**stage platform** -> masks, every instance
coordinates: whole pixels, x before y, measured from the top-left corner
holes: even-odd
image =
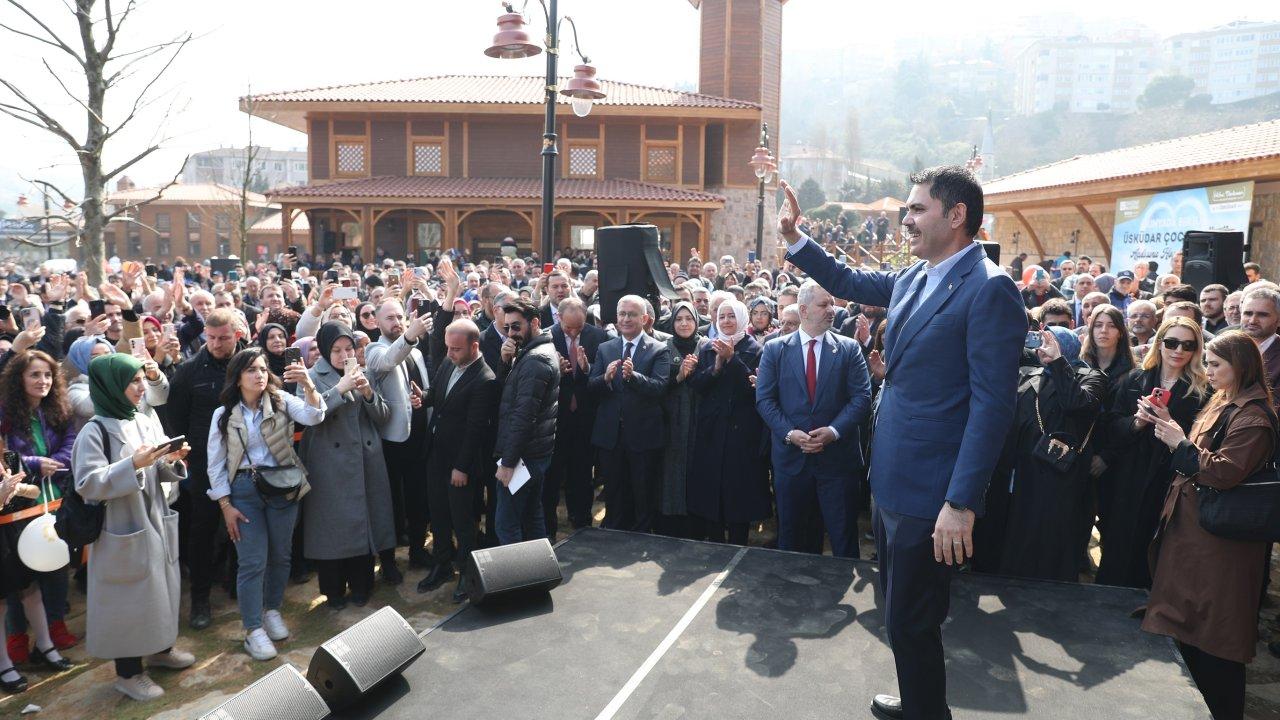
[[[591,529],[577,533],[556,547],[566,581],[546,598],[490,608],[465,607],[422,634],[426,653],[403,674],[335,718],[397,720],[424,718],[474,719],[683,718],[868,718],[872,695],[897,690],[893,662],[884,631],[873,563]],[[1141,632],[1129,612],[1142,603],[1146,593],[1120,588],[1030,581],[964,574],[954,581],[951,616],[944,628],[951,707],[956,718],[1146,718],[1207,720],[1210,716],[1170,640]]]

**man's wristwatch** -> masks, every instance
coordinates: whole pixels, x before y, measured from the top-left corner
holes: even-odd
[[[965,512],[971,510],[966,507],[953,502],[949,500],[945,503],[954,510],[961,512]]]

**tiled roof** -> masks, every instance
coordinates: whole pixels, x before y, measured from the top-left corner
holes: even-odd
[[[1074,157],[993,180],[983,186],[988,199],[997,194],[1073,185],[1211,166],[1227,165],[1246,161],[1280,156],[1280,120],[1273,120],[1099,153]]]
[[[261,94],[244,99],[248,103],[311,102],[445,103],[542,105],[545,101],[545,78],[540,76],[443,75],[420,78],[355,84]],[[740,100],[600,79],[605,98],[597,102],[601,105],[717,109],[760,109],[760,104]],[[568,99],[561,96],[560,101],[567,104]]]
[[[192,184],[176,183],[164,189],[159,198],[151,202],[158,204],[165,203],[214,204],[239,204],[240,190],[217,183],[204,183]],[[110,192],[103,202],[117,206],[135,204],[150,200],[156,196],[158,188],[152,187]],[[264,195],[250,191],[245,194],[249,204],[256,207],[265,206],[269,203]]]
[[[282,232],[282,213],[274,212],[264,216],[252,225],[248,231],[252,232],[277,233]],[[298,212],[292,221],[292,231],[306,231],[310,230],[309,220],[306,213]]]
[[[541,179],[537,178],[460,178],[415,176],[409,177],[381,176],[320,184],[278,189],[271,193],[273,198],[394,198],[417,199],[448,198],[485,200],[540,199],[542,195]],[[724,203],[725,197],[711,193],[622,179],[593,180],[587,179],[558,179],[556,185],[556,197],[561,199],[616,201]]]

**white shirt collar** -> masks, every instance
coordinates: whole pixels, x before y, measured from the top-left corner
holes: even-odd
[[[814,339],[818,340],[820,346],[825,344],[826,331],[818,336],[813,336],[809,335],[802,329],[798,329],[797,332],[802,347],[807,347],[809,341]]]
[[[970,244],[940,262],[936,265],[932,265],[926,261],[925,269],[927,274],[931,276],[941,277],[946,275],[963,257],[967,252],[976,247],[981,247],[972,241]]]
[[[1266,340],[1258,344],[1258,346],[1260,353],[1265,353],[1274,342],[1276,341],[1277,335],[1274,334]]]

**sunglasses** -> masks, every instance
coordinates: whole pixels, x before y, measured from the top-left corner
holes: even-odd
[[[375,312],[371,311],[365,311],[360,313],[361,318],[368,317],[373,317],[375,316]]]
[[[523,323],[511,323],[502,326],[504,333],[509,334],[513,332],[522,330],[523,326]]]
[[[1162,342],[1162,346],[1166,349],[1171,351],[1176,350],[1180,347],[1185,351],[1190,352],[1194,352],[1197,348],[1197,342],[1193,340],[1189,341],[1182,341],[1172,338],[1165,338]]]

